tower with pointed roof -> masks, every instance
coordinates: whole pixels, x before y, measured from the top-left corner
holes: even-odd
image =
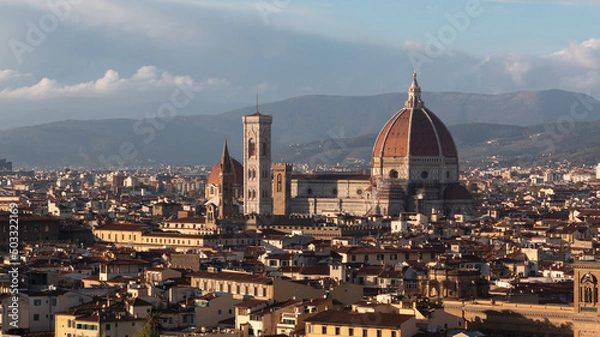
[[[224,142],[221,162],[219,163],[221,166],[219,176],[219,199],[218,218],[219,220],[231,218],[237,214],[237,208],[235,205],[234,186],[234,167],[228,150],[227,141]]]
[[[262,114],[258,111],[258,103],[256,112],[242,117],[243,122],[244,142],[243,146],[244,168],[244,214],[251,214],[268,215],[272,214],[272,196],[271,173],[271,130],[272,118],[270,115]]]

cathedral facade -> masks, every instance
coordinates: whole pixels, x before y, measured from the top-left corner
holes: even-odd
[[[430,215],[434,211],[449,215],[471,211],[473,207],[471,195],[459,182],[458,156],[454,141],[447,127],[433,112],[426,108],[421,96],[421,90],[415,73],[408,90],[408,98],[401,109],[396,112],[381,129],[373,147],[371,174],[294,174],[290,164],[271,164],[271,116],[257,112],[243,117],[244,139],[243,195],[239,202],[243,204],[243,214],[282,215],[350,214],[357,216],[381,215],[386,216],[396,216],[405,211],[415,211]],[[221,200],[230,200],[227,196]]]

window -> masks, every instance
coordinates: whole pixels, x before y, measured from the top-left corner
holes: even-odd
[[[218,315],[221,315],[222,313],[222,309],[218,309]]]
[[[391,254],[390,256],[390,260],[397,260],[397,254]]]
[[[111,330],[111,324],[106,324],[105,327],[106,332],[107,331]]]
[[[356,255],[351,255],[351,261],[356,261]]]
[[[277,174],[276,183],[276,192],[282,192],[282,176],[281,174]]]
[[[327,328],[326,326],[322,326],[321,331],[322,334],[327,334]]]
[[[378,337],[382,337],[382,330],[377,330],[376,336]]]
[[[349,328],[348,331],[348,335],[350,336],[354,336],[354,330],[353,328]]]
[[[34,301],[34,306],[41,306],[41,300],[37,299],[35,300]]]
[[[377,254],[377,260],[380,261],[384,260],[384,254]]]
[[[39,321],[40,319],[40,318],[39,314],[34,314],[33,316],[33,320],[35,321]]]
[[[255,144],[253,139],[251,137],[248,141],[248,156],[250,157],[255,155]]]
[[[340,335],[340,327],[335,327],[335,335]]]
[[[367,337],[368,333],[367,334],[367,330],[365,327],[362,331],[362,337]]]
[[[391,331],[391,337],[396,337],[396,331]]]
[[[307,324],[308,332],[309,333],[313,333],[313,328],[312,330],[313,326],[311,324]]]

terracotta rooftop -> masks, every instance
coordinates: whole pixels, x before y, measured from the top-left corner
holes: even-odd
[[[329,324],[365,327],[375,327],[400,328],[402,324],[414,317],[413,315],[406,315],[387,313],[372,312],[368,313],[362,313],[338,311],[330,311],[332,310],[319,313],[305,320],[307,322],[321,324]]]

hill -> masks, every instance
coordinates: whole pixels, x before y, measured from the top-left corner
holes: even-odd
[[[160,162],[172,164],[214,164],[219,158],[223,141],[227,139],[233,156],[240,158],[242,141],[241,116],[255,112],[255,106],[215,115],[178,116],[171,118],[80,120],[70,120],[25,127],[0,130],[0,156],[13,161],[16,167],[45,167],[119,165],[146,165]],[[403,105],[406,95],[397,93],[372,96],[349,97],[320,95],[296,97],[282,101],[264,104],[259,107],[260,112],[273,115],[273,148],[289,152],[291,144],[298,157],[289,157],[289,153],[276,152],[273,159],[297,162],[302,161],[303,153],[322,153],[321,157],[312,159],[316,163],[342,155],[352,158],[370,158],[370,149],[374,136],[388,119]],[[544,128],[535,124],[553,123],[569,116],[571,106],[578,101],[577,94],[564,91],[553,90],[534,92],[521,92],[496,95],[449,93],[424,93],[425,104],[448,125],[457,125],[452,130],[462,158],[480,158],[498,151],[497,155],[514,155],[525,151],[529,153],[544,150],[530,146],[523,137],[532,137],[537,133],[543,133]],[[552,142],[569,150],[568,157],[580,160],[592,160],[593,152],[587,151],[579,152],[579,146],[594,146],[593,140],[597,138],[596,132],[589,127],[595,123],[577,123],[576,131],[560,136],[561,140]],[[323,140],[322,146],[329,147],[326,153],[310,148],[319,144],[299,145]],[[600,105],[595,99],[585,96],[585,103],[593,108]],[[505,124],[504,128],[493,126],[489,123]],[[589,114],[588,119],[595,115]]]

